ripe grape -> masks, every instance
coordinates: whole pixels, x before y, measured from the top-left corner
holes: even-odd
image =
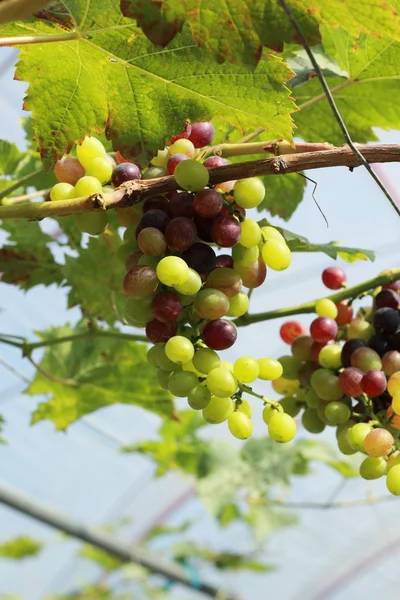
[[[388,471],[394,466],[400,464],[400,452],[398,451],[394,451],[396,452],[391,453],[387,460],[386,464],[387,466],[387,471]]]
[[[346,367],[339,375],[339,383],[340,387],[344,394],[351,397],[357,397],[361,395],[363,391],[361,386],[361,382],[365,374],[360,369],[352,367]]]
[[[169,291],[161,291],[152,299],[152,310],[155,318],[162,322],[174,321],[178,318],[182,311],[182,303],[179,297],[176,293]]]
[[[116,256],[122,261],[123,258],[126,252],[127,254],[124,262],[126,271],[130,270],[138,265],[140,260],[144,255],[142,251],[138,250],[131,251],[131,244],[122,244],[118,250]],[[150,264],[146,266],[151,266]]]
[[[230,397],[226,397],[222,398],[214,396],[212,396],[207,406],[203,409],[202,413],[203,417],[208,423],[213,424],[218,424],[228,419],[229,415],[233,412],[233,403]]]
[[[211,143],[215,135],[215,129],[212,123],[208,121],[204,122],[196,122],[191,125],[191,131],[189,135],[189,139],[193,144],[195,148],[203,148]]]
[[[214,188],[219,192],[224,194],[232,192],[236,183],[236,180],[232,180],[228,181],[222,182],[215,184]]]
[[[222,195],[214,190],[206,188],[197,193],[194,198],[193,203],[193,207],[195,212],[200,216],[206,218],[212,218],[217,216],[220,212],[223,206],[223,200]]]
[[[176,371],[171,373],[168,380],[168,388],[171,393],[175,396],[180,397],[187,397],[191,390],[198,385],[198,377],[193,373],[189,371],[182,371]]]
[[[212,168],[226,165],[228,162],[227,160],[219,156],[211,156],[204,160],[203,165],[207,168]]]
[[[363,479],[370,480],[374,480],[379,478],[385,474],[387,469],[387,464],[384,458],[378,457],[369,456],[361,463],[359,471],[360,475]]]
[[[264,226],[262,227],[261,228],[262,238],[265,242],[266,241],[273,239],[277,240],[283,243],[286,243],[284,236],[280,233],[278,229],[272,226]]]
[[[232,247],[238,242],[241,232],[240,224],[238,220],[231,216],[221,216],[212,221],[211,232],[212,241],[221,247]]]
[[[248,356],[244,356],[236,360],[234,364],[234,375],[240,382],[245,383],[250,383],[254,381],[259,376],[260,368],[258,362],[253,358]]]
[[[188,156],[182,153],[178,153],[173,155],[168,159],[167,166],[167,168],[169,175],[174,175],[175,170],[178,165],[179,164],[184,161],[189,160],[190,160]]]
[[[182,252],[189,249],[195,242],[197,237],[197,232],[193,221],[185,217],[178,217],[171,220],[168,224],[165,231],[165,235],[168,247],[171,250]]]
[[[365,393],[370,397],[376,397],[381,395],[385,391],[387,384],[386,376],[382,371],[376,370],[369,370],[363,377],[361,384],[364,393]]]
[[[353,308],[348,305],[348,301],[344,300],[337,303],[336,305],[338,312],[336,319],[337,324],[342,326],[346,325],[350,323],[353,317]]]
[[[248,267],[255,263],[258,259],[260,254],[258,246],[254,246],[251,248],[247,248],[243,246],[238,242],[232,249],[232,257],[235,264],[245,267]]]
[[[54,168],[54,173],[56,177],[59,182],[67,183],[73,186],[76,184],[79,179],[85,175],[85,170],[77,158],[69,157],[70,156],[65,156],[56,162]]]
[[[251,177],[253,178],[242,179],[235,184],[234,191],[235,202],[241,207],[248,209],[257,207],[263,200],[265,195],[265,188],[263,182],[258,177]]]
[[[357,423],[348,429],[347,435],[347,439],[349,444],[352,449],[357,451],[364,452],[364,441],[366,437],[372,430],[372,426],[368,423]]]
[[[188,160],[181,160],[175,168],[173,175],[179,187],[187,191],[198,192],[207,186],[209,179],[209,174],[207,168],[195,160],[190,159]],[[169,164],[172,158],[167,162]]]
[[[394,495],[400,495],[400,465],[395,465],[388,471],[386,482],[387,488],[390,493]]]
[[[67,183],[57,183],[51,188],[50,193],[50,200],[54,202],[54,201],[58,201],[75,198],[75,192],[74,188],[71,184]]]
[[[196,226],[197,230],[197,234],[200,240],[209,243],[213,242],[211,234],[211,229],[215,219],[206,219],[196,214],[194,216],[194,222]]]
[[[268,425],[273,415],[277,414],[279,411],[276,406],[275,406],[271,404],[266,404],[264,407],[262,415],[264,422]]]
[[[322,432],[325,428],[325,424],[320,418],[316,409],[314,408],[308,408],[303,411],[302,417],[302,424],[305,430],[309,432],[314,434],[318,434]]]
[[[212,320],[219,319],[226,315],[229,309],[229,301],[226,295],[221,291],[211,288],[205,288],[198,293],[194,305],[196,312],[204,319]]]
[[[166,342],[177,333],[177,323],[173,321],[166,323],[161,322],[155,319],[146,324],[146,335],[149,341],[155,344]]]
[[[95,211],[97,212],[79,213],[74,214],[74,221],[75,225],[81,232],[85,232],[91,235],[98,235],[104,232],[107,227],[108,223],[107,211]]]
[[[103,185],[110,181],[113,170],[110,162],[106,156],[94,158],[88,165],[86,169],[86,174],[94,177],[99,180]]]
[[[295,320],[291,320],[286,322],[280,327],[280,331],[279,331],[281,339],[287,344],[291,345],[298,338],[306,335],[307,331],[306,327],[300,322]]]
[[[368,346],[363,340],[359,339],[353,339],[346,342],[342,348],[341,360],[344,367],[350,367],[351,363],[351,358],[354,351],[359,348]]]
[[[86,136],[82,142],[76,146],[76,152],[80,163],[86,168],[88,167],[91,161],[95,158],[100,157],[104,157],[106,153],[105,149],[101,141],[93,137]]]
[[[142,230],[148,227],[153,227],[160,230],[163,234],[166,229],[169,222],[169,218],[167,214],[163,211],[158,209],[151,209],[144,213],[140,221],[138,228],[138,233]]]
[[[329,317],[335,319],[338,315],[338,311],[337,307],[333,301],[327,298],[321,299],[317,301],[315,306],[315,310],[318,316],[325,317]]]
[[[165,353],[168,358],[173,362],[180,364],[186,363],[189,361],[191,361],[194,355],[194,347],[190,340],[182,336],[176,335],[178,336],[171,337],[167,342],[165,346]]]
[[[237,331],[235,325],[229,321],[221,319],[207,323],[207,324],[203,330],[202,336],[205,344],[209,347],[215,350],[223,350],[227,349],[233,345],[237,338]]]
[[[259,373],[258,378],[262,380],[276,380],[281,377],[283,372],[283,368],[280,362],[274,359],[270,358],[262,358],[257,360],[259,367]]]
[[[400,306],[400,295],[395,291],[391,289],[384,289],[379,292],[375,298],[375,304],[378,309],[384,307],[389,307],[397,310]]]
[[[258,245],[261,239],[261,230],[257,222],[249,218],[245,218],[240,224],[241,230],[241,234],[239,239],[239,243],[243,246],[247,248],[251,248],[254,246]]]
[[[193,158],[195,152],[195,148],[192,142],[187,139],[181,138],[176,141],[169,146],[169,151],[171,155],[179,154],[183,154],[189,157],[189,158]]]
[[[296,336],[291,346],[291,351],[293,356],[297,359],[302,361],[306,361],[311,360],[311,349],[313,344],[315,343],[311,337],[311,336],[300,334],[300,336]],[[280,330],[280,334],[282,339],[282,329],[283,325]]]
[[[346,423],[349,419],[351,415],[351,411],[349,407],[343,402],[337,401],[333,401],[325,405],[324,415],[329,424],[333,425],[337,425]]]
[[[396,350],[385,353],[382,358],[382,369],[386,375],[390,377],[391,375],[397,371],[400,371],[400,352]]]
[[[233,260],[231,256],[227,254],[222,254],[216,257],[215,268],[233,268]]]
[[[197,410],[201,410],[205,408],[209,403],[211,399],[211,394],[205,385],[198,385],[191,389],[188,395],[188,404],[192,409]]]
[[[208,348],[199,348],[196,352],[193,358],[193,364],[200,373],[207,374],[212,370],[220,366],[221,362],[218,355],[215,351]]]
[[[391,451],[394,444],[394,439],[391,433],[385,429],[381,428],[377,428],[370,431],[367,435],[364,440],[364,449],[370,456],[379,457],[387,456]]]
[[[311,323],[310,330],[311,337],[316,341],[320,343],[325,343],[331,340],[336,338],[338,330],[337,324],[332,318],[328,317],[318,317]]]
[[[393,397],[391,406],[393,411],[396,415],[400,415],[400,393],[396,393]]]
[[[376,330],[382,331],[383,333],[388,334],[394,333],[400,325],[400,311],[392,308],[387,307],[383,307],[378,309],[375,313],[373,319],[373,324]]]
[[[238,317],[242,316],[247,313],[249,306],[249,300],[248,295],[241,291],[236,296],[229,298],[229,302],[230,306],[229,307],[228,316]]]
[[[193,269],[189,268],[189,272],[188,277],[184,283],[179,285],[175,285],[175,290],[179,293],[188,296],[194,296],[201,289],[202,285],[202,281],[200,275]]]
[[[264,262],[261,257],[254,264],[249,267],[243,267],[239,265],[234,265],[234,270],[238,272],[242,280],[244,286],[250,289],[254,289],[262,285],[266,278],[267,270]]]
[[[367,347],[360,347],[353,352],[351,358],[351,366],[352,366],[361,370],[365,373],[371,370],[381,370],[382,365],[381,360],[378,354],[373,350]]]
[[[193,203],[193,195],[188,192],[176,192],[171,195],[169,202],[169,211],[173,217],[185,217],[190,219],[193,218],[195,213]]]
[[[262,247],[262,258],[267,266],[276,271],[284,270],[290,266],[292,259],[291,251],[285,242],[281,242],[275,239],[269,239]]]
[[[173,286],[183,284],[188,279],[189,273],[189,268],[184,260],[183,261],[180,257],[172,256],[165,257],[158,263],[156,271],[158,279],[164,284],[168,286]]]
[[[235,269],[225,268],[222,267],[214,270],[209,274],[206,280],[206,287],[217,289],[222,292],[228,297],[231,298],[237,295],[240,291],[242,287],[242,281],[240,276]]]
[[[148,296],[156,291],[158,284],[156,272],[153,268],[146,266],[136,266],[127,272],[123,281],[123,286],[125,294],[134,298],[142,298]]]
[[[148,227],[141,230],[138,236],[137,240],[140,250],[146,255],[155,257],[160,256],[165,252],[166,246],[166,239],[163,233],[159,230],[153,227]]]
[[[214,250],[206,244],[200,242],[196,242],[189,249],[182,253],[181,257],[189,266],[200,274],[207,274],[215,268],[216,264],[216,256]]]
[[[347,281],[347,277],[345,273],[341,268],[334,266],[325,269],[322,274],[322,280],[325,286],[330,289],[335,290],[341,289]]]
[[[390,377],[387,384],[387,388],[390,395],[393,397],[399,393],[400,393],[400,371],[396,371],[398,372],[393,373]]]
[[[121,163],[113,170],[111,179],[113,184],[116,188],[128,181],[139,179],[141,179],[141,172],[139,168],[136,164],[132,163]]]
[[[102,192],[102,186],[100,182],[96,178],[88,176],[83,176],[85,177],[80,178],[76,184],[74,188],[73,197],[77,198],[94,194],[98,194]]]
[[[251,436],[253,430],[253,426],[248,416],[239,410],[238,410],[230,414],[228,418],[228,427],[233,436],[237,438],[242,440],[247,439]]]
[[[371,337],[374,333],[374,330],[370,323],[362,319],[354,319],[349,325],[347,331],[347,339],[361,339],[367,342]]]
[[[318,356],[318,360],[321,367],[334,370],[337,370],[342,367],[341,358],[342,347],[338,344],[328,344],[321,349]]]
[[[268,425],[268,431],[271,438],[275,441],[283,443],[286,443],[290,441],[295,437],[296,431],[296,424],[294,420],[290,415],[283,413],[277,413],[270,418]]]

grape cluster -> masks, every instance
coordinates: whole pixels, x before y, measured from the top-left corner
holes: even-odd
[[[387,488],[393,494],[400,496],[400,282],[397,281],[373,292],[373,307],[362,307],[355,316],[351,301],[342,301],[336,304],[328,298],[319,300],[315,305],[316,317],[310,325],[309,334],[306,327],[298,321],[286,321],[280,329],[281,340],[291,345],[291,355],[282,356],[278,360],[283,369],[282,377],[273,382],[274,389],[285,396],[280,402],[285,412],[294,417],[300,414],[303,427],[308,431],[315,434],[321,433],[327,425],[336,427],[338,448],[345,456],[360,452],[367,455],[360,467],[360,475],[368,480],[387,475]],[[331,267],[322,272],[322,280],[329,289],[337,290],[346,285],[346,276],[342,269]]]
[[[278,271],[286,269],[291,264],[291,252],[280,232],[272,226],[260,227],[256,221],[246,216],[246,210],[257,207],[264,200],[265,188],[259,177],[225,182],[212,187],[209,183],[209,168],[226,164],[226,160],[218,156],[210,156],[203,161],[204,149],[212,142],[215,132],[211,122],[186,123],[185,131],[171,140],[171,144],[159,152],[144,171],[117,152],[115,165],[99,140],[89,136],[76,147],[77,158],[65,157],[56,164],[55,173],[60,182],[51,189],[50,198],[54,201],[97,193],[110,181],[115,188],[132,179],[152,179],[170,174],[175,178],[179,191],[169,194],[150,197],[143,204],[117,210],[118,223],[125,228],[123,242],[117,252],[117,257],[127,267],[122,286],[127,297],[125,317],[128,324],[145,329],[147,338],[153,345],[148,352],[148,363],[156,369],[159,385],[178,397],[185,397],[191,409],[200,410],[208,423],[228,422],[228,428],[235,437],[246,440],[252,433],[252,406],[241,397],[244,392],[254,393],[248,385],[258,378],[262,380],[274,380],[282,376],[282,367],[275,359],[242,357],[233,364],[222,360],[217,352],[230,348],[236,341],[237,329],[231,317],[240,317],[248,311],[249,297],[241,288],[255,289],[265,281],[268,267]],[[281,442],[289,441],[295,436],[296,426],[292,417],[284,413],[282,406],[265,400],[264,418],[272,438]],[[107,224],[106,210],[98,213],[84,213],[75,217],[79,229],[93,235],[103,232]]]

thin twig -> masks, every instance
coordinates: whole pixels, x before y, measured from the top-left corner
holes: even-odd
[[[77,387],[78,385],[76,381],[72,379],[63,379],[55,376],[41,367],[30,355],[25,355],[28,360],[37,370],[40,373],[46,378],[54,382],[65,386],[72,387]]]
[[[43,167],[26,175],[6,188],[0,192],[0,200],[1,200],[20,187],[27,184],[36,177],[44,172]]]
[[[400,209],[383,183],[371,166],[365,157],[355,145],[352,140],[338,109],[329,87],[321,70],[310,48],[299,24],[290,8],[285,0],[279,0],[280,5],[287,15],[301,42],[315,70],[335,118],[342,132],[347,143],[360,160],[366,169],[381,189],[389,201],[396,212],[400,217]]]
[[[265,505],[272,505],[284,508],[303,509],[316,509],[325,510],[345,508],[350,508],[374,504],[388,502],[396,500],[396,496],[391,495],[374,498],[368,498],[349,501],[324,503],[310,502],[285,502],[277,500],[268,500]]]
[[[45,197],[46,195],[49,191],[49,189],[45,189],[41,190],[35,191],[31,193],[13,197],[7,199],[7,205],[15,204],[33,199],[34,198],[42,196]]]

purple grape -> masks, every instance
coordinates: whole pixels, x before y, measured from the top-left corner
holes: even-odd
[[[227,160],[219,156],[209,156],[203,163],[203,165],[207,168],[212,168],[226,165],[228,162]]]
[[[395,333],[395,334],[392,335],[390,339],[390,349],[400,351],[400,328],[398,328]]]
[[[175,192],[170,199],[170,203],[169,207],[173,217],[185,217],[190,219],[194,217],[193,196],[188,192]]]
[[[180,256],[188,265],[190,267],[202,275],[207,274],[215,268],[216,260],[215,250],[206,244],[199,242],[195,243]]]
[[[389,307],[394,309],[398,309],[400,305],[400,298],[399,294],[395,291],[391,289],[384,289],[378,293],[375,299],[376,306],[378,309],[384,307]]]
[[[231,255],[226,254],[222,254],[218,256],[217,255],[216,261],[215,268],[233,268],[233,259]]]
[[[389,341],[383,337],[379,334],[375,334],[369,339],[368,344],[368,346],[374,350],[381,356],[383,356],[389,349]]]
[[[179,297],[176,293],[168,291],[160,291],[154,298],[152,302],[152,310],[155,317],[158,321],[165,323],[176,320],[182,312],[182,303]]]
[[[211,229],[215,219],[206,219],[195,214],[194,220],[197,230],[198,237],[205,242],[213,242],[213,239],[211,235]]]
[[[341,356],[341,361],[344,367],[351,367],[351,357],[354,351],[359,348],[367,346],[366,342],[361,339],[355,338],[347,341],[344,345],[342,349]]]
[[[167,214],[162,210],[156,209],[152,209],[145,212],[138,226],[137,236],[142,229],[149,227],[153,227],[159,230],[164,233],[168,224],[170,220]]]
[[[238,242],[241,234],[241,229],[239,221],[235,218],[230,216],[225,217],[220,217],[214,220],[211,230],[212,239],[219,247],[232,247]]]
[[[189,158],[186,154],[179,153],[172,155],[169,159],[167,164],[168,174],[173,175],[176,168],[178,164],[184,160],[189,160]]]
[[[166,197],[161,195],[157,195],[149,198],[143,203],[143,213],[147,212],[154,209],[163,211],[170,217],[169,199]]]
[[[237,338],[237,329],[231,322],[223,319],[217,319],[219,320],[210,321],[204,328],[202,335],[203,340],[206,345],[214,350],[224,350],[232,346],[235,342]]]
[[[193,202],[193,207],[195,212],[200,216],[206,218],[212,218],[217,216],[220,212],[223,206],[223,197],[219,193],[214,190],[206,188],[195,195]]]
[[[381,331],[386,334],[390,334],[395,333],[397,329],[400,325],[400,311],[388,307],[378,308],[374,315],[373,322],[375,329]]]
[[[195,243],[197,236],[197,232],[196,227],[192,220],[188,219],[185,217],[178,217],[171,220],[165,231],[165,235],[169,249],[182,252],[189,249]]]
[[[154,344],[163,343],[168,341],[172,337],[176,334],[177,330],[177,325],[176,321],[169,321],[168,323],[164,323],[156,319],[152,320],[146,326],[146,336],[150,342]]]
[[[211,143],[215,135],[215,128],[211,122],[196,122],[191,125],[191,132],[189,136],[189,140],[194,144],[195,148],[201,148]]]
[[[141,172],[138,166],[133,163],[121,163],[113,170],[112,175],[112,184],[117,188],[123,183],[129,181],[137,179],[141,179]]]

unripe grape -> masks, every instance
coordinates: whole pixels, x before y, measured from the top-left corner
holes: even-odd
[[[252,406],[250,402],[242,399],[238,405],[237,406],[237,410],[247,415],[248,418],[251,419],[253,411]]]
[[[357,423],[352,427],[348,430],[347,437],[348,442],[351,448],[357,451],[364,452],[364,442],[366,437],[372,430],[372,425],[368,423]]]
[[[271,358],[262,358],[257,360],[259,367],[259,373],[258,377],[262,380],[275,380],[279,379],[282,375],[283,371],[282,365],[276,360]]]
[[[315,310],[318,316],[325,317],[329,317],[335,319],[338,314],[338,310],[335,304],[332,300],[325,298],[327,299],[321,299],[317,301],[315,306]]]
[[[271,438],[275,441],[283,443],[287,443],[293,439],[296,433],[296,424],[293,418],[289,415],[285,413],[277,413],[270,418],[268,425],[268,431]]]
[[[280,412],[276,407],[270,404],[266,404],[264,407],[262,415],[264,422],[268,425],[273,415],[278,414],[276,413]]]
[[[263,200],[265,195],[265,188],[261,180],[255,176],[251,178],[239,180],[235,185],[234,190],[235,203],[246,209],[250,208],[254,208],[260,204]]]
[[[241,245],[247,248],[251,248],[259,243],[261,239],[261,230],[257,222],[250,218],[246,218],[240,223],[241,231],[239,242]]]
[[[290,265],[292,261],[292,257],[291,252],[287,244],[276,239],[271,239],[262,246],[262,257],[266,265],[270,268],[276,271],[281,271],[287,269]]]
[[[259,376],[260,368],[258,362],[254,358],[247,356],[237,359],[234,365],[234,375],[240,382],[245,383],[250,383],[254,381]]]
[[[206,386],[202,385],[198,385],[191,389],[188,395],[188,404],[192,409],[197,410],[203,410],[209,403],[211,399],[211,394]]]
[[[234,406],[232,401],[230,397],[217,397],[213,395],[210,400],[207,406],[202,410],[203,418],[209,423],[214,424],[218,424],[228,419],[229,415],[233,412]]]
[[[386,483],[388,491],[394,495],[400,495],[400,465],[394,465],[389,471],[387,475]]]
[[[361,463],[359,473],[360,471],[360,475],[363,479],[370,480],[378,479],[386,473],[387,468],[387,464],[384,458],[380,457],[375,457],[369,456]]]
[[[314,408],[308,408],[303,411],[302,417],[302,424],[305,430],[311,433],[318,434],[322,432],[325,428],[325,424],[320,418],[316,409]]]
[[[191,390],[198,385],[198,377],[194,373],[186,371],[177,371],[170,374],[168,381],[168,388],[171,393],[175,396],[180,397],[187,397]]]
[[[54,202],[55,201],[59,201],[74,198],[74,186],[68,183],[61,182],[56,184],[51,188],[50,193],[50,200]]]
[[[92,137],[86,136],[82,142],[76,146],[76,152],[80,163],[86,168],[88,167],[93,159],[97,157],[104,157],[106,153],[105,149],[101,141],[96,138]]]
[[[385,429],[381,428],[376,428],[371,431],[364,439],[364,449],[370,456],[379,457],[387,456],[391,451],[394,444],[394,439],[391,433]]]
[[[169,152],[171,155],[176,154],[184,154],[190,158],[193,158],[195,152],[195,148],[193,144],[190,140],[186,139],[179,139],[169,147]]]
[[[248,416],[242,412],[238,411],[234,411],[228,418],[228,427],[233,436],[237,438],[242,440],[247,439],[251,436],[253,430],[253,426]]]
[[[165,351],[166,355],[170,360],[179,364],[185,363],[189,361],[193,358],[194,354],[194,349],[193,345],[190,340],[182,336],[173,336],[166,342]]]
[[[189,268],[184,260],[176,256],[167,256],[158,263],[156,271],[158,279],[165,285],[170,286],[181,285],[188,279],[189,273]]]
[[[233,374],[228,370],[221,366],[211,370],[207,375],[206,384],[211,393],[215,396],[223,398],[223,397],[232,396],[236,392],[237,388],[237,382]]]
[[[247,313],[249,306],[249,299],[246,293],[240,291],[236,296],[229,298],[229,307],[228,316],[239,317]]]

